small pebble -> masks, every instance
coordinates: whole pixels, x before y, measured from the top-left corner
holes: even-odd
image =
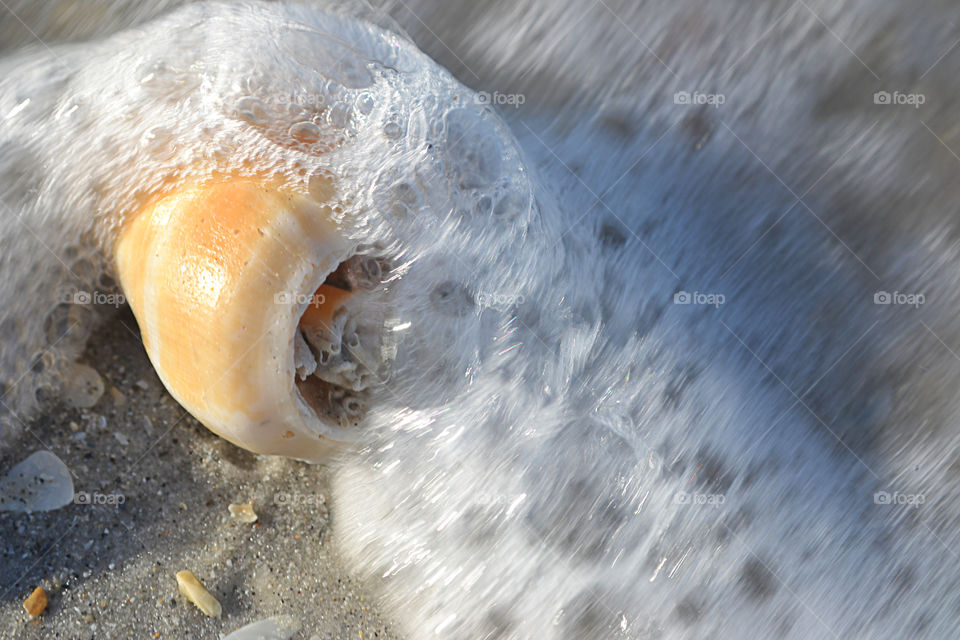
[[[41,587],[37,587],[24,602],[23,605],[29,615],[35,617],[39,616],[46,608],[48,604],[48,600],[45,590]]]
[[[120,407],[125,406],[126,402],[126,397],[120,390],[113,386],[109,387],[109,392],[114,402],[115,406]]]

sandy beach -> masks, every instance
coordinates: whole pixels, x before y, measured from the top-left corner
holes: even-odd
[[[147,360],[132,314],[124,307],[97,332],[80,361],[93,367],[102,375],[107,391],[90,410],[77,410],[52,397],[43,413],[0,456],[0,470],[5,471],[34,451],[49,450],[63,460],[71,472],[80,503],[89,495],[91,504],[73,504],[44,513],[0,513],[1,566],[0,638],[161,638],[165,639],[218,638],[259,619],[287,615],[301,626],[294,638],[396,638],[368,592],[345,572],[330,541],[331,515],[327,507],[327,480],[324,467],[247,453],[207,431],[168,395]],[[208,618],[178,593],[175,572],[189,568],[222,604],[222,618]],[[21,603],[39,585],[48,593],[49,606],[39,618],[28,617]],[[254,524],[239,522],[228,512],[228,504],[251,502],[259,518]]]

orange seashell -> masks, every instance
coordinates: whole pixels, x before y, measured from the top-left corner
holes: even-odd
[[[126,223],[114,248],[119,281],[139,323],[146,351],[164,385],[177,400],[205,426],[230,441],[251,451],[315,461],[325,458],[336,445],[353,441],[354,435],[321,411],[315,397],[317,380],[303,381],[296,377],[295,343],[302,317],[306,324],[329,323],[335,311],[351,294],[322,283],[355,249],[336,225],[331,210],[314,197],[296,193],[270,180],[233,177],[214,183],[185,185],[150,202]]]

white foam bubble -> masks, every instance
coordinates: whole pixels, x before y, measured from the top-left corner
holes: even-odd
[[[71,293],[100,291],[100,276],[110,272],[109,248],[124,217],[160,185],[231,172],[273,173],[320,196],[333,175],[337,180],[335,215],[350,222],[359,241],[403,248],[407,255],[454,252],[467,263],[482,249],[467,241],[470,229],[458,228],[449,219],[454,203],[470,198],[478,226],[486,226],[503,202],[527,199],[531,187],[515,169],[518,154],[511,136],[490,110],[462,97],[470,92],[403,38],[363,19],[268,4],[188,6],[141,27],[70,51],[38,50],[3,61],[0,113],[15,114],[0,123],[0,181],[5,187],[4,204],[23,224],[5,218],[10,250],[0,261],[1,322],[9,337],[0,348],[0,375],[11,408],[29,415],[37,389],[77,356],[103,309],[72,299]],[[34,365],[46,350],[48,366]],[[444,247],[436,238],[460,239]]]

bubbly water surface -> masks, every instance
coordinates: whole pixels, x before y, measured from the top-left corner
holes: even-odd
[[[7,381],[6,411],[28,417],[36,393],[96,325],[97,304],[62,303],[75,289],[109,291],[109,244],[124,216],[161,184],[224,172],[271,173],[310,189],[336,176],[341,216],[355,239],[389,257],[390,306],[379,308],[397,339],[393,377],[370,397],[362,450],[337,462],[335,527],[352,567],[373,581],[410,638],[951,638],[958,628],[957,400],[956,244],[955,83],[946,10],[871,3],[602,3],[575,11],[571,3],[503,3],[494,10],[410,1],[407,25],[468,83],[488,70],[506,86],[529,82],[528,110],[502,118],[489,106],[495,86],[469,90],[371,12],[281,4],[195,4],[104,39],[21,52],[0,62],[0,175],[5,243],[0,259],[0,372]],[[929,96],[929,111],[883,110],[873,92],[913,87]],[[879,291],[924,292],[921,310],[873,303]],[[682,104],[682,92],[714,95],[713,103]]]

